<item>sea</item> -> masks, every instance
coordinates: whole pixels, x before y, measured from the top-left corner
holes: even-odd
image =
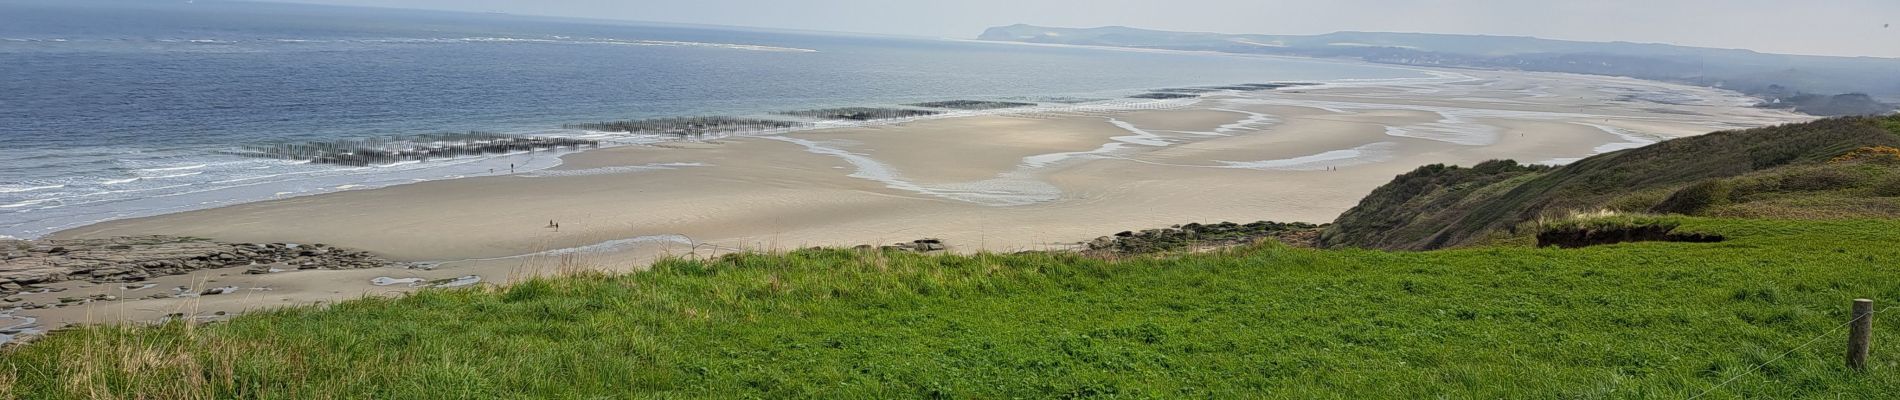
[[[849,106],[886,106],[938,100],[1011,100],[1063,105],[1115,99],[1156,88],[1271,82],[1373,82],[1427,78],[1425,71],[1352,62],[1202,53],[1024,45],[965,40],[467,13],[208,0],[0,0],[0,236],[29,239],[96,222],[314,194],[491,174],[498,170],[532,171],[558,165],[560,152],[525,152],[364,166],[344,166],[239,155],[239,149],[276,144],[406,137],[433,133],[478,131],[522,135],[602,138],[602,133],[561,128],[565,124],[678,116],[758,116],[780,111]],[[608,143],[639,143],[644,138],[609,138]]]

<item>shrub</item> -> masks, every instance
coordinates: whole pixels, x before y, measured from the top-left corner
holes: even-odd
[[[1788,191],[1818,191],[1835,190],[1855,187],[1860,183],[1861,177],[1848,172],[1832,168],[1819,168],[1795,172],[1784,176],[1780,180],[1780,189]]]
[[[1900,115],[1893,115],[1877,121],[1877,123],[1889,131],[1897,135],[1900,135]]]
[[[1749,201],[1753,195],[1783,191],[1782,176],[1748,176],[1746,177],[1733,178],[1729,180],[1731,189],[1728,198],[1740,202]]]
[[[1874,186],[1874,195],[1882,197],[1900,197],[1900,176],[1892,176]]]
[[[1654,190],[1649,190],[1631,193],[1616,198],[1607,203],[1604,208],[1608,210],[1623,213],[1643,212],[1650,210],[1665,200],[1671,192]]]
[[[1722,180],[1710,180],[1688,186],[1674,193],[1650,210],[1656,213],[1692,214],[1699,213],[1713,207],[1727,204],[1734,186],[1730,183]]]
[[[1841,163],[1859,160],[1866,160],[1887,161],[1900,160],[1900,148],[1885,146],[1869,146],[1858,148],[1831,159],[1830,163]]]

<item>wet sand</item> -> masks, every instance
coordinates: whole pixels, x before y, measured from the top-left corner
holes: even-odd
[[[1526,162],[1560,162],[1661,139],[1809,119],[1784,112],[1746,108],[1747,98],[1718,90],[1620,78],[1534,73],[1459,71],[1434,81],[1339,85],[1244,93],[1225,92],[1159,109],[1004,113],[698,142],[611,148],[568,155],[558,169],[325,194],[98,224],[57,233],[60,238],[163,234],[242,242],[323,243],[372,251],[392,259],[433,263],[434,270],[390,268],[353,271],[297,271],[254,276],[227,270],[153,279],[158,288],[239,286],[234,294],[175,299],[125,300],[23,312],[49,327],[72,322],[156,319],[173,312],[236,312],[255,307],[313,303],[412,291],[407,285],[375,286],[375,277],[439,279],[476,275],[493,284],[546,272],[576,269],[639,270],[656,257],[822,246],[877,245],[928,237],[944,239],[958,252],[1065,248],[1110,233],[1190,222],[1330,221],[1374,188],[1425,163],[1465,164],[1506,157]],[[120,285],[65,284],[68,292],[24,295],[31,300],[102,293],[137,299]],[[552,220],[562,224],[559,232],[544,227]]]

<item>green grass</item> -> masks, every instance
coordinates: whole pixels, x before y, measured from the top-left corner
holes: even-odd
[[[1617,213],[1612,212],[1599,215],[1580,215],[1575,217],[1540,223],[1542,230],[1575,230],[1598,231],[1626,229],[1651,226],[1657,226],[1673,229],[1680,227],[1682,218],[1677,216]]]
[[[1066,254],[943,256],[828,250],[662,263],[646,273],[536,279],[501,288],[426,291],[410,296],[249,314],[224,323],[146,327],[89,327],[63,331],[0,355],[0,392],[17,398],[644,398],[648,397],[991,398],[1105,397],[1136,398],[1688,398],[1736,375],[1742,377],[1704,398],[1883,398],[1900,384],[1900,315],[1878,317],[1871,370],[1857,374],[1843,367],[1844,332],[1830,330],[1845,321],[1850,299],[1870,296],[1883,308],[1900,302],[1900,220],[1794,221],[1683,218],[1683,228],[1722,234],[1731,240],[1716,244],[1638,243],[1565,250],[1496,247],[1410,253],[1299,249],[1267,244],[1224,251],[1103,261]],[[1813,345],[1768,362],[1817,336]]]

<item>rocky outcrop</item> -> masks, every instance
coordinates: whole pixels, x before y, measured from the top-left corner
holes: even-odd
[[[925,253],[941,251],[945,251],[949,249],[948,245],[941,239],[931,238],[925,238],[916,240],[875,247],[875,248],[880,250],[903,251]],[[874,248],[873,246],[867,245],[860,245],[855,248],[859,250],[870,250]]]
[[[1210,224],[1191,223],[1168,228],[1137,231],[1124,231],[1111,236],[1103,236],[1085,244],[1088,252],[1100,254],[1141,254],[1200,248],[1214,248],[1248,244],[1271,238],[1290,245],[1311,247],[1316,240],[1319,231],[1324,226],[1298,222],[1285,223],[1268,221],[1258,221],[1245,224],[1226,222]]]
[[[306,269],[356,269],[396,265],[392,262],[366,252],[317,244],[304,245],[277,243],[223,243],[203,239],[163,236],[142,236],[96,239],[28,241],[10,240],[0,242],[0,297],[37,289],[39,285],[72,280],[82,280],[96,283],[137,282],[160,276],[184,274],[205,269],[248,267],[247,274]]]

